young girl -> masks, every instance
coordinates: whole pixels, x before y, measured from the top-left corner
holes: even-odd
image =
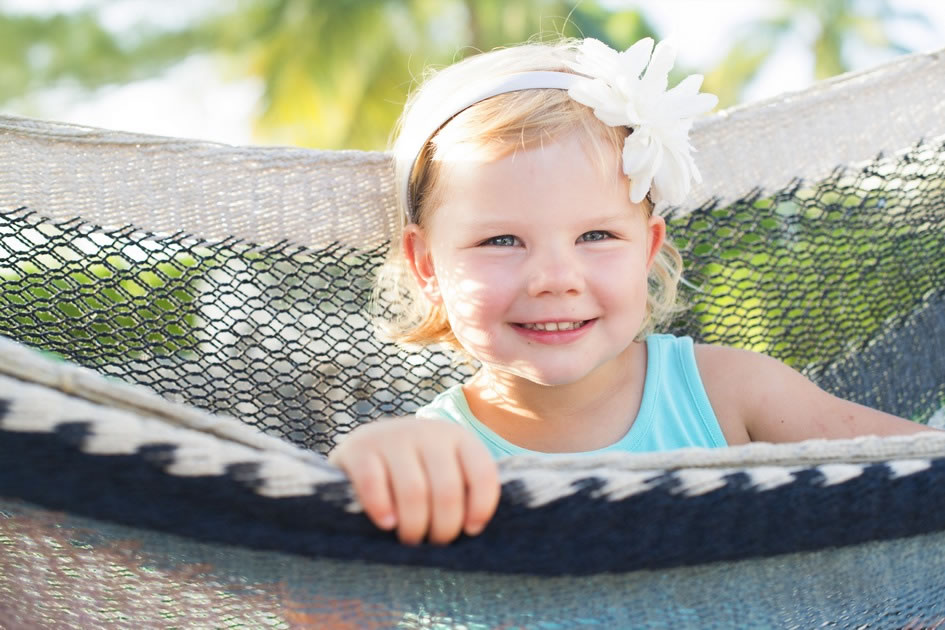
[[[777,360],[738,349],[693,344],[691,339],[651,333],[673,310],[682,260],[666,238],[664,220],[653,212],[655,201],[682,202],[697,174],[687,136],[694,117],[715,107],[716,97],[698,92],[702,77],[691,76],[667,91],[674,51],[647,38],[620,54],[594,39],[528,45],[473,56],[434,75],[408,102],[393,153],[404,221],[401,246],[385,271],[403,270],[415,295],[403,317],[392,324],[396,340],[416,344],[448,343],[481,365],[470,381],[442,393],[413,417],[384,420],[358,427],[329,457],[348,474],[367,515],[382,529],[396,529],[401,541],[447,543],[463,532],[473,536],[482,530],[496,508],[500,490],[495,458],[510,454],[630,452],[743,444],[751,440],[778,442],[918,432],[927,427],[831,396]]]

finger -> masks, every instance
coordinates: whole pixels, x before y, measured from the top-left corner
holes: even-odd
[[[447,544],[458,536],[464,524],[465,500],[465,489],[466,483],[459,460],[458,451],[452,444],[427,447],[420,453],[429,484],[431,511],[428,539],[433,544]]]
[[[501,492],[497,463],[482,443],[471,437],[469,440],[462,440],[458,446],[459,460],[466,483],[466,500],[465,519],[463,527],[466,534],[472,536],[479,534],[493,516],[497,508]]]
[[[393,529],[397,524],[394,500],[390,483],[388,472],[381,457],[373,452],[360,457],[353,461],[339,460],[339,465],[349,477],[359,501],[366,514],[375,525],[381,529],[388,530]]]
[[[399,442],[383,453],[387,469],[397,473],[390,476],[398,525],[398,538],[405,544],[419,544],[425,536],[429,527],[430,511],[429,505],[430,499],[426,472],[415,449],[407,447]]]

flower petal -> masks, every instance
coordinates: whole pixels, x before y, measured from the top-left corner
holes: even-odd
[[[719,100],[713,95],[699,92],[703,80],[701,75],[688,76],[672,89],[668,89],[668,76],[676,57],[675,47],[668,40],[655,44],[651,38],[642,39],[623,52],[618,52],[597,40],[588,38],[576,48],[575,59],[567,66],[591,79],[577,84],[569,90],[569,95],[575,100],[591,108],[600,120],[610,126],[629,126],[634,130],[625,140],[622,152],[623,171],[630,179],[630,199],[638,204],[649,192],[654,198],[679,203],[685,199],[693,181],[702,181],[693,159],[689,136],[694,117],[713,109]]]
[[[637,133],[633,133],[625,142],[623,152],[623,169],[630,179],[630,200],[639,204],[650,190],[653,178],[662,161],[662,147],[659,142],[653,142],[651,138],[639,137],[633,140]]]
[[[595,114],[601,121],[610,126],[623,126],[630,123],[624,110],[621,106],[621,99],[617,98],[612,88],[602,81],[598,80],[589,80],[580,82],[568,90],[569,96],[576,101],[592,108]]]
[[[668,75],[673,65],[676,55],[675,47],[667,41],[663,41],[656,45],[651,59],[641,80],[641,88],[645,93],[654,95],[665,91],[668,84]]]
[[[664,98],[665,106],[671,109],[676,117],[683,118],[689,118],[706,112],[717,106],[718,98],[712,94],[698,92],[703,80],[702,75],[690,75],[674,87],[666,92]]]
[[[660,198],[674,204],[683,202],[690,187],[691,173],[691,168],[686,160],[680,160],[679,156],[667,155],[660,169],[654,176],[654,186],[661,192]]]
[[[623,52],[618,54],[619,66],[615,75],[630,77],[639,79],[650,61],[651,54],[653,49],[654,39],[647,37],[638,41],[629,48]]]
[[[619,59],[620,53],[596,39],[586,37],[578,48],[575,62],[568,62],[568,66],[580,73],[588,76],[601,78],[618,76],[621,70],[621,65]]]

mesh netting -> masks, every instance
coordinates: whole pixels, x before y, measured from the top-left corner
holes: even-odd
[[[0,338],[0,627],[550,628],[617,627],[945,627],[945,514],[945,437],[930,434],[585,458],[509,458],[501,462],[501,506],[487,531],[445,547],[401,545],[359,513],[343,474],[317,455],[357,424],[383,414],[406,414],[470,371],[442,352],[407,353],[376,341],[365,309],[395,221],[390,163],[384,154],[215,145],[0,117],[0,333],[121,380],[141,383],[167,397],[233,416],[308,450],[58,362]],[[940,52],[903,58],[876,70],[820,83],[805,92],[718,114],[696,125],[692,134],[704,179],[687,206],[670,213],[669,231],[686,259],[685,312],[667,331],[766,352],[800,369],[831,392],[916,420],[945,422],[945,330],[945,55]]]
[[[184,235],[157,235],[134,229],[103,230],[81,220],[52,221],[25,207],[0,213],[0,332],[120,379],[141,383],[163,394],[212,411],[234,415],[270,433],[324,453],[356,424],[386,414],[407,414],[470,371],[438,350],[409,353],[376,340],[367,310],[373,276],[386,253],[386,246],[363,249],[338,244],[315,250],[285,244],[263,247],[237,240],[206,242]],[[684,298],[690,307],[668,330],[707,342],[750,348],[783,359],[834,393],[909,418],[924,420],[943,404],[945,393],[945,204],[945,144],[925,143],[897,156],[881,157],[855,170],[840,171],[815,185],[796,183],[774,194],[755,194],[724,207],[710,203],[684,216],[670,216],[669,232],[686,260]]]
[[[945,535],[936,534],[823,551],[651,572],[604,573],[592,576],[535,577],[305,558],[228,546],[201,545],[187,539],[78,517],[62,518],[28,504],[0,499],[0,521],[9,545],[0,558],[0,619],[15,627],[85,628],[96,627],[178,628],[315,628],[354,630],[390,628],[480,630],[504,628],[539,630],[591,628],[890,628],[929,629],[945,625],[945,586],[940,579]]]

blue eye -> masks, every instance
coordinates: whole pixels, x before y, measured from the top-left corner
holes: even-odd
[[[597,230],[593,230],[585,233],[581,235],[580,240],[585,242],[592,241],[598,241],[613,238],[613,234],[607,231]]]
[[[512,247],[518,244],[518,238],[512,235],[503,235],[499,236],[493,237],[482,242],[481,245],[487,246],[506,247]]]

